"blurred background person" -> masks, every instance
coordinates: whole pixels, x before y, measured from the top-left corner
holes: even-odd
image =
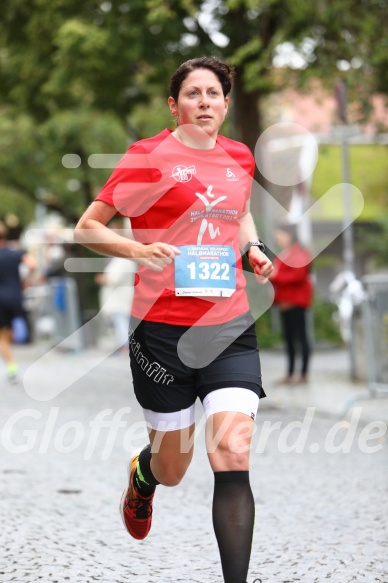
[[[307,383],[311,349],[309,336],[307,310],[311,305],[313,294],[313,287],[311,275],[311,256],[307,249],[299,243],[297,235],[296,226],[291,224],[278,226],[275,232],[275,241],[281,250],[274,260],[274,270],[269,279],[273,285],[275,291],[274,304],[278,306],[280,312],[282,331],[287,357],[287,374],[279,383],[290,384]],[[300,348],[301,364],[299,373],[295,373],[297,349]]]
[[[34,257],[22,249],[12,248],[8,242],[8,228],[2,223],[0,223],[0,352],[6,364],[7,374],[10,381],[17,381],[17,365],[14,359],[12,347],[13,337],[13,324],[16,318],[25,318],[23,306],[23,291],[22,282],[20,274],[20,266],[24,265],[31,270],[36,270],[36,261]]]
[[[128,335],[130,315],[130,310],[132,301],[134,281],[134,275],[137,266],[135,262],[124,258],[112,257],[108,262],[104,272],[97,274],[95,278],[96,283],[100,286],[99,303],[104,316],[111,322],[114,331],[115,341],[118,354],[128,354]],[[123,231],[123,226],[120,220],[116,219],[110,222],[109,227],[123,235],[129,236],[128,230]]]

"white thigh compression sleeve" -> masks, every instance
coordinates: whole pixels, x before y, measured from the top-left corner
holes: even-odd
[[[189,427],[194,424],[195,410],[195,405],[193,405],[188,408],[176,412],[166,413],[155,412],[151,410],[143,408],[144,417],[147,423],[152,429],[165,432],[179,430]]]
[[[215,413],[231,411],[245,414],[255,420],[259,404],[259,396],[251,390],[237,387],[232,387],[230,388],[226,388],[218,389],[209,393],[203,400],[203,405],[205,412],[207,418]]]

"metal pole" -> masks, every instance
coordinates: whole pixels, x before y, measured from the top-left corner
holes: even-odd
[[[344,81],[340,80],[336,86],[336,93],[339,117],[342,124],[342,164],[343,186],[343,224],[348,226],[344,228],[343,235],[343,255],[344,269],[354,274],[354,255],[353,238],[352,207],[350,181],[350,166],[348,137],[347,102],[346,85]],[[353,380],[356,376],[356,366],[355,345],[354,341],[355,335],[354,322],[352,317],[351,324],[351,337],[349,343],[350,375]]]
[[[342,141],[342,157],[343,179],[343,193],[344,225],[348,225],[343,232],[343,257],[345,270],[354,273],[354,255],[353,240],[352,207],[350,181],[350,173],[349,148],[347,138],[345,134],[346,128],[345,128]]]

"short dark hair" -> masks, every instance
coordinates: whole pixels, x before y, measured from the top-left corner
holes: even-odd
[[[221,84],[224,97],[226,97],[230,92],[232,88],[235,75],[235,71],[233,67],[226,62],[216,57],[212,56],[210,57],[201,57],[188,60],[180,65],[171,78],[169,86],[170,96],[176,101],[178,100],[179,92],[182,84],[190,72],[194,71],[196,69],[207,69],[213,72],[218,78]]]
[[[288,234],[291,238],[291,242],[294,243],[298,242],[297,225],[292,223],[284,223],[277,225],[276,230],[279,230],[284,232]]]

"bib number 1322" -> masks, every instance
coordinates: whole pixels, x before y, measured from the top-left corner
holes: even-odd
[[[202,261],[198,263],[194,262],[187,264],[187,269],[189,270],[190,280],[196,280],[198,276],[198,278],[204,280],[218,280],[229,281],[230,265],[224,261],[221,265],[219,262],[212,262]]]
[[[236,288],[235,254],[233,248],[229,246],[203,245],[191,246],[183,246],[179,247],[181,254],[175,257],[175,291],[176,295],[187,296],[219,296],[230,297],[234,292]]]

